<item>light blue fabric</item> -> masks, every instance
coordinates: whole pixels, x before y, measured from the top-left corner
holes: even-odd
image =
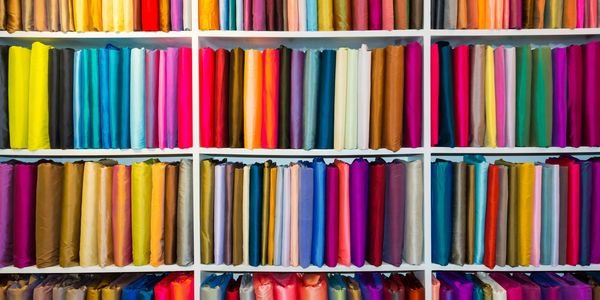
[[[489,163],[486,162],[484,157],[480,155],[465,155],[464,161],[475,166],[475,230],[474,253],[474,264],[483,264],[484,246],[485,218],[486,214],[487,196],[487,175]]]
[[[130,99],[131,121],[130,127],[131,141],[131,148],[136,149],[141,149],[146,147],[145,138],[145,56],[145,50],[142,48],[135,48],[131,50],[131,81]]]
[[[227,2],[230,0],[219,0],[219,16],[220,30],[228,30],[228,14],[229,6],[228,8],[229,3]]]
[[[100,79],[99,75],[99,56],[98,49],[93,48],[89,50],[89,84],[90,122],[90,132],[91,136],[90,147],[95,149],[99,149],[101,145],[100,136],[101,129],[100,114],[100,98],[99,83]]]
[[[120,110],[121,117],[120,118],[120,143],[119,148],[126,149],[131,147],[130,132],[130,94],[131,86],[130,88],[131,80],[131,48],[122,48],[121,50],[120,93],[120,99],[121,103]]]
[[[317,127],[317,109],[318,89],[319,73],[320,51],[314,49],[306,50],[306,56],[304,68],[304,81],[303,92],[304,96],[303,107],[303,148],[307,150],[315,148]]]
[[[307,31],[318,31],[318,26],[317,5],[317,0],[306,0],[306,5]]]

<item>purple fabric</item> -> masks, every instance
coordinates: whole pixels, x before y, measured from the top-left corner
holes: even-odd
[[[384,300],[383,291],[383,281],[380,273],[363,272],[361,273],[357,273],[355,276],[356,281],[358,282],[361,290],[362,299],[369,300]]]
[[[566,48],[554,48],[552,51],[552,57],[553,63],[552,67],[553,77],[553,105],[552,128],[552,145],[558,147],[567,147],[567,91],[566,87],[567,65],[567,52]]]
[[[160,61],[160,50],[146,50],[146,61],[145,65],[146,71],[145,99],[146,103],[145,105],[146,111],[146,148],[158,148],[158,132],[157,128],[158,124],[158,116],[157,112],[158,106],[158,69]]]
[[[574,147],[580,147],[582,143],[582,114],[583,80],[582,76],[583,74],[582,49],[581,45],[572,45],[567,48],[568,59],[567,70],[568,68],[567,89],[568,130],[568,145]]]
[[[312,239],[313,199],[314,188],[313,173],[313,169],[310,165],[310,163],[303,163],[300,165],[299,192],[299,241],[299,265],[305,268],[310,266],[311,260]]]
[[[400,266],[402,259],[404,232],[404,219],[405,189],[406,185],[405,178],[405,164],[397,160],[386,165],[385,204],[383,251],[383,261],[395,266]]]
[[[13,210],[13,203],[12,199],[13,193],[13,164],[9,163],[2,163],[0,166],[0,267],[9,266],[13,264],[13,227],[12,229],[13,218],[12,214]]]
[[[518,300],[527,299],[523,297],[521,285],[508,276],[507,274],[498,272],[499,273],[491,273],[490,276],[493,279],[505,289],[507,294],[507,299],[514,300]]]
[[[36,193],[37,171],[37,164],[33,164],[19,163],[14,165],[13,206],[13,218],[14,222],[13,227],[13,258],[14,266],[20,268],[31,266],[35,264],[35,209]]]
[[[302,122],[303,118],[303,90],[304,68],[305,52],[298,50],[292,50],[291,57],[291,79],[290,77],[291,84],[290,107],[290,144],[292,149],[301,149],[303,146],[303,130],[302,132],[303,124]]]
[[[182,10],[183,2],[182,0],[171,0],[170,2],[171,26],[171,31],[182,31],[183,29],[183,22],[182,18],[183,14]],[[142,18],[144,17],[143,15]]]
[[[338,222],[339,224],[339,169],[334,165],[328,165],[326,171],[326,235],[325,264],[330,267],[337,266],[339,234]]]
[[[177,146],[177,142],[178,130],[177,132],[178,112],[177,82],[178,70],[178,48],[168,48],[166,55],[167,60],[166,67],[166,85],[167,89],[166,98],[166,143],[167,148],[174,148]]]
[[[364,159],[360,158],[353,161],[350,166],[350,208],[351,250],[351,260],[354,265],[358,267],[362,267],[365,261],[366,243],[368,188],[368,171],[369,163]]]
[[[453,290],[454,294],[453,299],[460,300],[473,300],[473,282],[472,282],[462,274],[454,272],[441,272],[437,274],[438,280],[445,283]]]
[[[572,274],[567,273],[561,278],[568,286],[568,295],[565,299],[587,299],[592,300],[592,288],[588,285],[573,276]]]
[[[530,277],[534,282],[540,286],[542,294],[542,299],[547,300],[560,300],[560,283],[556,282],[554,279],[549,276],[549,273],[543,272],[533,272]]]
[[[520,273],[514,272],[512,278],[513,280],[521,285],[523,299],[542,299],[541,288],[526,275],[524,273]]]
[[[252,30],[257,31],[265,31],[266,29],[265,6],[265,0],[252,0]]]
[[[600,146],[600,122],[598,121],[600,117],[600,101],[598,101],[599,94],[598,81],[600,78],[600,42],[597,41],[586,44],[583,51],[584,57],[584,80],[583,115],[583,142],[585,146]]]
[[[590,221],[590,234],[591,238],[590,243],[591,252],[590,257],[590,261],[592,264],[596,264],[600,263],[600,218],[597,217],[600,216],[600,161],[592,161],[592,186],[591,207],[591,211],[592,217]]]
[[[453,289],[448,285],[444,282],[440,281],[440,285],[439,298],[441,300],[453,300],[455,299]]]

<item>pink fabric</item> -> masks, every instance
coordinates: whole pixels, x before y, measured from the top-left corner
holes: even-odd
[[[383,13],[382,28],[384,30],[393,30],[394,28],[394,1],[392,0],[383,0],[382,3],[382,15]]]
[[[504,16],[503,25],[503,29],[509,29],[510,27],[510,10],[511,12],[510,4],[510,0],[502,0],[504,1],[503,8],[504,9],[503,12],[504,13],[503,18]]]
[[[438,44],[431,44],[431,60],[430,64],[431,72],[430,84],[431,92],[431,101],[430,110],[431,120],[431,146],[437,146],[438,142],[439,115],[438,105],[439,101],[439,59]]]
[[[189,148],[193,146],[192,111],[193,113],[192,96],[192,71],[191,67],[192,59],[192,52],[191,48],[180,48],[179,53],[179,69],[177,82],[178,98],[178,127],[177,125],[178,133],[178,147],[182,149],[185,148]]]
[[[505,68],[504,49],[501,45],[494,50],[494,60],[495,81],[496,115],[497,144],[498,147],[506,147],[506,108],[505,85]]]
[[[468,147],[469,131],[469,71],[470,67],[469,52],[469,45],[462,45],[454,48],[453,50],[455,87],[454,91],[455,93],[454,98],[455,102],[454,115],[456,123],[455,131],[456,139],[456,146],[461,147]]]
[[[200,147],[214,147],[214,108],[215,104],[214,93],[214,82],[215,60],[215,51],[210,48],[202,48],[200,51],[200,132],[201,130],[200,143]]]
[[[531,247],[530,264],[534,266],[540,266],[540,250],[541,228],[541,208],[542,186],[542,171],[543,167],[540,165],[536,165],[535,170],[533,208],[533,214]]]
[[[584,1],[587,1],[585,0],[576,0],[577,2],[577,18],[576,27],[578,28],[582,28],[584,27],[585,13],[585,6]]]
[[[598,8],[597,4],[597,0],[590,0],[589,9],[590,10],[589,15],[590,15],[589,26],[590,28],[594,28],[598,27],[597,16],[597,12]]]
[[[166,104],[167,88],[166,79],[167,75],[166,70],[166,50],[160,50],[159,59],[158,84],[157,114],[158,143],[158,147],[162,149],[166,148]]]
[[[167,48],[167,58],[166,67],[167,71],[166,84],[167,88],[166,107],[166,148],[175,148],[177,145],[177,121],[178,117],[177,115],[178,93],[177,88],[178,66],[178,58],[179,52],[178,48]]]
[[[497,272],[499,273],[490,273],[490,277],[506,290],[506,300],[524,300],[521,287],[521,284],[512,279],[504,273]]]

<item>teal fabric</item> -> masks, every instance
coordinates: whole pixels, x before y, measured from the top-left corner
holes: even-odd
[[[474,253],[474,264],[483,264],[484,246],[485,218],[486,213],[487,191],[487,173],[489,164],[488,164],[483,156],[479,155],[466,155],[464,158],[465,163],[471,164],[475,166],[475,230]]]
[[[317,106],[319,73],[320,51],[314,49],[306,50],[306,54],[304,70],[304,82],[303,121],[303,148],[307,150],[315,148],[317,125]]]
[[[432,262],[441,265],[448,265],[450,256],[452,232],[452,204],[453,186],[452,182],[453,178],[453,164],[449,161],[438,159],[431,166],[431,192],[432,226]]]

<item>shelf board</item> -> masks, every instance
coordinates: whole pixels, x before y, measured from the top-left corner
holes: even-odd
[[[200,154],[203,155],[226,156],[243,156],[266,157],[314,157],[318,156],[327,157],[338,157],[361,156],[369,157],[370,156],[390,156],[413,155],[419,155],[424,153],[423,148],[403,148],[396,152],[385,149],[371,150],[361,150],[357,149],[349,150],[333,150],[329,149],[325,150],[315,149],[311,150],[297,149],[256,149],[234,148],[200,148]]]
[[[18,268],[12,266],[8,267],[0,268],[0,274],[25,274],[42,273],[46,274],[53,273],[120,273],[143,272],[165,272],[188,271],[194,271],[194,266],[163,265],[158,267],[148,266],[133,266],[131,265],[123,267],[119,267],[112,265],[114,266],[101,267],[97,266],[89,267],[69,267],[65,268],[58,266],[43,268],[34,267]]]
[[[321,267],[311,266],[307,268],[297,267],[269,266],[260,266],[256,267],[248,266],[212,265],[200,265],[200,270],[203,272],[231,272],[235,273],[254,272],[397,272],[420,271],[426,270],[423,265],[415,265],[403,264],[398,267],[387,264],[384,264],[378,267],[367,264],[361,267],[352,266],[343,266],[329,267],[325,266]]]
[[[18,31],[13,33],[9,33],[5,31],[0,31],[0,38],[21,38],[44,39],[108,39],[106,38],[115,39],[121,38],[128,39],[151,38],[190,38],[194,36],[194,31],[182,31],[164,32],[160,31],[152,32],[141,31],[131,32],[49,32],[27,31]]]
[[[434,29],[430,30],[431,37],[483,37],[522,36],[561,36],[570,35],[568,36],[577,35],[596,35],[600,34],[600,28],[580,28],[572,29],[563,28],[559,29],[506,29],[498,30],[478,29],[474,30],[470,29],[458,29],[454,30],[446,29]]]
[[[447,147],[431,147],[431,153],[435,155],[452,155],[475,154],[487,154],[494,155],[492,154],[511,155],[545,155],[568,154],[600,154],[600,147],[580,147],[576,148],[570,147],[561,148],[557,147],[549,147],[545,148],[539,147],[525,147],[503,148],[472,147],[457,147],[453,148]]]
[[[541,266],[515,267],[505,266],[503,267],[497,266],[493,269],[489,269],[489,268],[483,265],[466,265],[462,266],[454,265],[442,266],[434,264],[432,266],[432,271],[450,271],[473,272],[493,272],[497,271],[502,272],[536,272],[540,271],[563,272],[586,271],[600,271],[600,264],[598,264],[587,266]]]
[[[199,38],[325,38],[367,38],[371,39],[376,38],[401,37],[420,37],[424,35],[424,30],[380,30],[358,31],[225,31],[217,30],[215,31],[198,31],[197,34]]]
[[[9,157],[101,157],[152,156],[189,156],[193,154],[193,149],[176,149],[141,149],[137,150],[131,149],[68,149],[64,150],[60,149],[31,150],[21,149],[0,149],[0,156]]]

